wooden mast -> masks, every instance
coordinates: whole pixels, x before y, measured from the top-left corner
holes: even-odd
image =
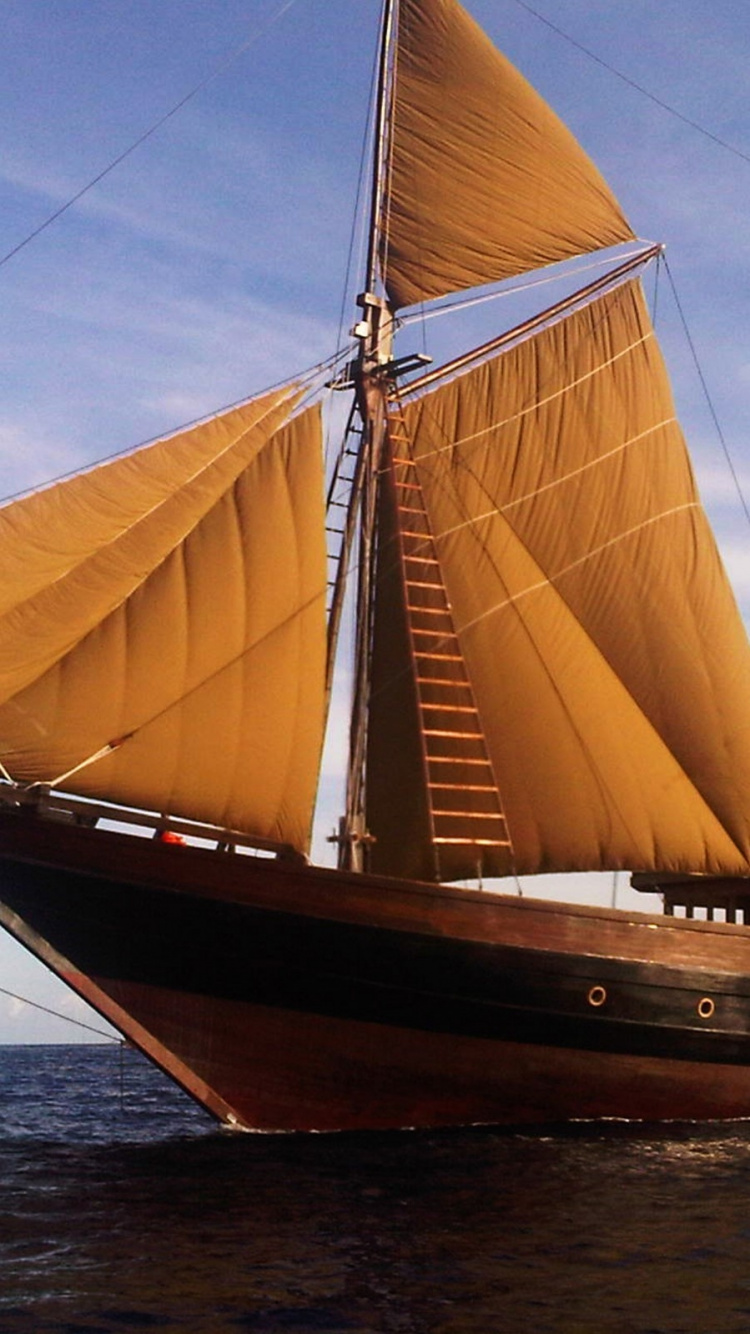
[[[393,315],[384,299],[376,294],[378,262],[388,151],[387,143],[391,85],[391,51],[396,0],[385,0],[382,15],[365,290],[358,298],[361,315],[353,331],[359,345],[354,374],[358,407],[362,420],[362,491],[359,514],[358,571],[354,673],[346,802],[346,811],[340,831],[339,864],[346,869],[365,870],[368,835],[365,822],[365,762],[371,657],[377,480],[386,429],[387,380],[384,370],[392,358]]]

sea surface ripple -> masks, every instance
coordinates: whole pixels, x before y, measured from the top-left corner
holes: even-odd
[[[320,1136],[250,1136],[222,1131],[135,1052],[112,1046],[0,1047],[0,1334],[85,1334],[136,1331],[278,1334],[526,1334],[746,1334],[750,1329],[750,1126],[582,1126],[534,1134],[493,1129]]]

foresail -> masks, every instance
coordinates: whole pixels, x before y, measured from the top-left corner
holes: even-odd
[[[322,740],[323,709],[325,557],[320,427],[317,407],[288,420],[299,394],[288,387],[0,510],[0,543],[3,553],[0,592],[0,759],[12,779],[52,784],[80,794],[211,822],[304,849],[307,843]]]
[[[633,238],[633,234],[607,184],[570,132],[455,0],[400,0],[389,158],[381,236],[381,263],[390,299],[396,308],[507,277]]]
[[[418,484],[508,830],[514,871],[522,872],[617,868],[747,874],[750,855],[750,649],[699,500],[658,347],[638,282],[631,281],[473,370],[407,404],[403,415]],[[420,669],[404,607],[389,608],[402,583],[391,566],[391,578],[380,577],[380,623],[407,621],[405,635],[391,634],[392,650],[373,691],[398,690],[404,700]],[[381,752],[396,752],[399,729],[408,753],[425,755],[425,716],[416,705],[379,716]],[[462,874],[475,875],[479,850],[467,848]],[[422,764],[422,802],[428,804],[427,777]],[[373,778],[372,793],[383,791],[383,779]],[[423,865],[433,855],[425,843]]]

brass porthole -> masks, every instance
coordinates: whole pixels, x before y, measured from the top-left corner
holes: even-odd
[[[697,1004],[697,1012],[699,1017],[703,1019],[708,1019],[712,1017],[715,1011],[715,1002],[709,997],[702,997]]]
[[[607,996],[606,989],[600,985],[594,985],[589,990],[587,998],[590,1005],[596,1008],[600,1007],[606,1002]]]

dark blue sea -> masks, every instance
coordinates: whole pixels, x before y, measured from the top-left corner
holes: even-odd
[[[314,1136],[258,1136],[223,1132],[134,1051],[114,1046],[0,1047],[0,1331],[4,1334],[81,1334],[140,1331],[276,1334],[495,1334],[714,1334],[750,1331],[750,1127],[588,1127],[536,1135],[495,1130]]]

